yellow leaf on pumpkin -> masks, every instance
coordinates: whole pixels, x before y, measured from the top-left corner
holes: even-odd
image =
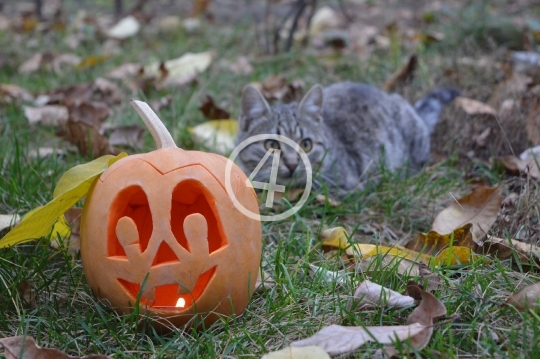
[[[107,155],[96,159],[88,163],[76,166],[68,170],[59,181],[57,186],[53,194],[53,199],[48,203],[29,212],[13,230],[0,240],[0,248],[11,246],[40,238],[49,235],[54,225],[63,214],[83,197],[85,196],[96,178],[115,162],[128,155],[126,153],[122,153],[117,156]],[[66,228],[59,223],[57,229],[60,235],[65,232]]]

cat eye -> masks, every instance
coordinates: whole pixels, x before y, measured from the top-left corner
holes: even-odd
[[[278,141],[270,139],[265,141],[264,145],[267,150],[273,149],[278,150],[276,149],[280,149],[280,145],[279,145]]]
[[[312,148],[312,143],[311,139],[304,139],[300,141],[300,146],[305,153],[309,152]]]

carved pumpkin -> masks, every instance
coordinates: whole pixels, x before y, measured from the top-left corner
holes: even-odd
[[[258,213],[258,201],[253,189],[245,185],[246,175],[234,164],[230,173],[231,184],[236,193],[233,197],[228,195],[225,184],[227,159],[219,155],[195,151],[185,151],[176,147],[172,138],[155,114],[145,102],[131,101],[133,105],[151,131],[158,149],[149,153],[129,156],[117,162],[104,172],[91,189],[85,201],[81,224],[81,253],[84,271],[89,284],[98,297],[108,299],[114,308],[121,312],[131,312],[138,298],[141,312],[151,314],[161,326],[167,320],[176,326],[183,326],[196,314],[204,314],[204,322],[209,325],[218,318],[218,314],[228,315],[241,313],[246,307],[255,287],[261,254],[261,223],[244,215],[233,206],[235,200],[254,213]]]

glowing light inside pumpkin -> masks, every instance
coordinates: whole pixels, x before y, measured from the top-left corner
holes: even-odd
[[[185,299],[183,298],[179,298],[176,304],[176,307],[184,308],[186,303]]]

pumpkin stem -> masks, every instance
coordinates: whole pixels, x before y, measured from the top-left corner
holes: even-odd
[[[171,147],[175,148],[177,147],[172,137],[167,129],[162,122],[148,104],[142,101],[132,99],[130,103],[131,105],[136,111],[140,116],[143,121],[150,132],[155,142],[158,149],[161,149]]]

